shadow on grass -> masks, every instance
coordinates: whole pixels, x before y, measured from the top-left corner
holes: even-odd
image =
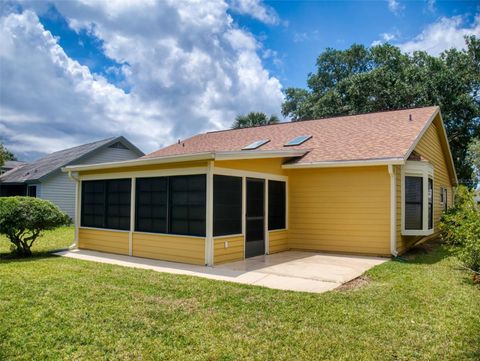
[[[399,262],[403,262],[411,264],[425,264],[425,265],[437,263],[451,256],[452,255],[451,251],[446,248],[439,240],[434,240],[416,246],[411,249],[396,260],[395,261]]]
[[[53,253],[67,250],[65,247],[64,249],[60,249],[41,251],[32,252],[32,255],[27,257],[19,255],[15,253],[0,253],[0,265],[1,263],[5,264],[17,262],[25,262],[34,261],[45,258],[56,257]]]

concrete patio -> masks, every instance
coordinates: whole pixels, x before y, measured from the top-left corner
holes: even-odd
[[[118,265],[135,268],[147,269],[162,272],[202,277],[210,279],[261,286],[276,289],[319,293],[331,290],[359,276],[373,267],[389,260],[385,258],[356,256],[294,251],[288,251],[275,254],[249,258],[245,260],[212,267],[200,266],[111,254],[93,251],[81,250],[71,250],[54,253],[57,255],[71,258]]]

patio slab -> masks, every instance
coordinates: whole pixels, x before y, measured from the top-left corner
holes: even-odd
[[[372,267],[388,261],[388,258],[355,256],[295,251],[288,251],[270,255],[265,255],[249,258],[245,260],[211,267],[184,264],[172,262],[125,256],[86,250],[67,250],[54,253],[57,255],[72,258],[135,268],[147,269],[162,272],[195,276],[211,279],[246,284],[262,286],[276,289],[319,293],[331,290],[359,276]]]

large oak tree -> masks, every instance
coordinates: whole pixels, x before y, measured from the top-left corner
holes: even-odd
[[[424,52],[404,53],[397,47],[388,44],[384,44],[368,48],[362,45],[353,45],[347,50],[326,49],[317,59],[317,72],[308,75],[308,89],[290,88],[285,90],[286,99],[282,106],[282,115],[298,120],[407,108],[435,105],[440,106],[445,123],[459,180],[463,184],[473,185],[476,180],[472,179],[472,166],[466,158],[469,143],[476,137],[480,136],[480,39],[473,36],[466,38],[466,50],[453,49],[445,51],[436,57]]]

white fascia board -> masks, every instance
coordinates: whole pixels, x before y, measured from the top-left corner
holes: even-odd
[[[134,166],[162,164],[181,162],[204,160],[213,160],[215,157],[215,153],[211,152],[205,152],[207,153],[202,153],[183,155],[178,155],[161,157],[151,158],[139,158],[131,160],[126,161],[112,162],[84,165],[73,165],[61,168],[63,172],[76,171],[83,171],[105,169]]]
[[[173,163],[206,160],[231,160],[254,159],[277,158],[286,158],[303,156],[309,150],[274,150],[272,151],[248,151],[208,152],[182,155],[178,155],[150,158],[138,158],[133,160],[83,165],[75,165],[67,166],[62,168],[62,172],[98,170],[123,167]]]
[[[302,163],[288,164],[282,165],[282,168],[287,169],[317,168],[349,167],[366,166],[391,165],[403,165],[406,161],[402,158],[382,158],[380,159],[359,160],[337,161],[328,161],[320,162]]]

